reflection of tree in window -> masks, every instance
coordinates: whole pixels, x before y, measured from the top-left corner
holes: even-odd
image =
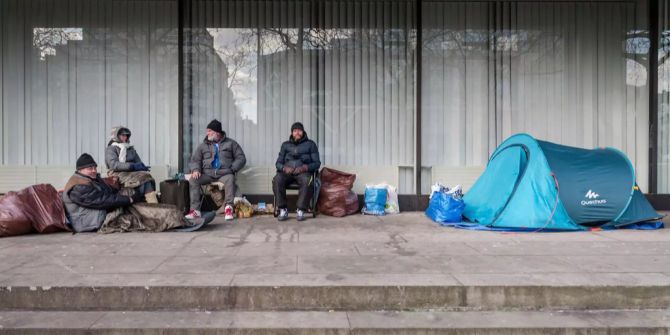
[[[33,46],[40,50],[40,60],[45,60],[47,56],[52,56],[56,55],[56,46],[66,45],[70,41],[79,41],[83,40],[83,28],[33,28]]]

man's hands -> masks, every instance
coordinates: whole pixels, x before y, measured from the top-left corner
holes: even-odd
[[[289,175],[293,175],[295,170],[295,168],[287,166],[284,166],[282,170],[285,174]]]
[[[284,166],[282,170],[285,174],[290,175],[299,175],[303,173],[308,172],[308,165],[302,164],[304,165],[297,167],[293,168],[295,167]]]
[[[295,175],[299,175],[308,171],[308,165],[304,164],[303,165],[295,169],[294,172]]]
[[[191,179],[196,179],[200,178],[201,174],[199,171],[193,171],[191,174]]]
[[[150,171],[150,167],[147,166],[142,163],[132,163],[130,167],[132,171]]]

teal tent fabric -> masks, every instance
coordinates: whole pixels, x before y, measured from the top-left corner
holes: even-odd
[[[590,227],[607,225],[620,227],[628,224],[658,219],[663,216],[656,213],[635,184],[635,177],[632,165],[624,154],[614,148],[599,148],[591,150],[570,147],[537,140],[526,134],[517,134],[504,141],[491,156],[486,170],[464,197],[465,206],[464,217],[472,223],[490,228],[522,230],[585,230]]]

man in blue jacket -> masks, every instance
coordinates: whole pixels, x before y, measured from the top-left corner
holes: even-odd
[[[321,164],[317,144],[308,138],[303,126],[299,121],[292,125],[289,140],[284,142],[281,147],[276,163],[277,173],[273,180],[273,192],[276,199],[276,204],[280,211],[278,217],[279,221],[284,221],[288,219],[288,213],[286,195],[286,186],[295,181],[300,185],[299,194],[297,204],[297,220],[302,221],[306,219],[305,212],[309,206],[313,191],[313,173],[319,169]]]

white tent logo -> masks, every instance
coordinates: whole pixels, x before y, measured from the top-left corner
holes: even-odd
[[[586,200],[582,200],[581,203],[582,207],[583,206],[602,205],[607,203],[607,200],[603,199],[597,199],[601,196],[599,194],[594,192],[590,189],[589,190],[584,196]]]
[[[596,193],[591,190],[590,190],[586,193],[585,198],[592,199],[597,199],[600,195]]]

